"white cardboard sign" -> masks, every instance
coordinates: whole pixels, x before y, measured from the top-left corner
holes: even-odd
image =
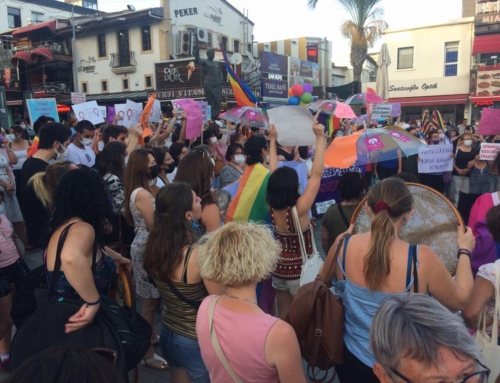
[[[159,100],[155,99],[153,103],[153,106],[151,110],[151,114],[149,120],[149,122],[158,123],[162,122],[161,103]]]
[[[378,119],[379,118],[384,118],[391,117],[392,111],[392,104],[376,104],[374,105],[373,106],[372,112],[371,114],[372,118]]]
[[[490,143],[481,143],[480,158],[480,160],[483,160],[494,161],[500,151],[500,144]]]
[[[104,119],[102,116],[98,105],[96,101],[91,101],[83,103],[72,105],[72,108],[78,121],[86,120],[90,121],[90,122],[95,125],[104,123]]]
[[[278,135],[278,142],[284,146],[311,146],[315,144],[316,138],[312,128],[314,118],[308,108],[297,106],[284,106],[268,110],[269,123],[275,125]]]
[[[453,144],[441,144],[439,145],[426,145],[420,147],[418,156],[419,160],[418,165],[418,171],[420,174],[437,173],[447,172],[453,170],[453,162],[454,158],[452,157],[453,151]]]

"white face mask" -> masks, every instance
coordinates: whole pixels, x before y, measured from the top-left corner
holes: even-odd
[[[245,156],[241,154],[238,154],[234,156],[234,162],[237,164],[243,164],[245,161]]]
[[[93,140],[91,139],[85,138],[81,138],[80,140],[81,144],[85,146],[89,146],[91,145]]]
[[[445,137],[445,134],[441,133],[440,135],[439,133],[439,138],[442,139],[446,138]]]
[[[218,141],[217,137],[211,137],[209,140],[210,144],[216,144]]]
[[[472,146],[473,141],[471,140],[464,140],[464,145],[468,147]]]
[[[65,159],[66,157],[67,151],[62,144],[58,142],[60,146],[60,148],[64,151],[61,153],[56,150],[57,155],[56,160]]]

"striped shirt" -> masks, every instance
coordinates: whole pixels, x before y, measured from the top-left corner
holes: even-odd
[[[180,299],[171,289],[168,282],[158,280],[157,278],[153,278],[156,286],[160,293],[163,301],[164,311],[162,322],[163,326],[179,335],[195,340],[197,340],[196,329],[196,319],[199,305],[204,298],[208,296],[203,280],[193,284],[187,284],[187,267],[193,246],[189,248],[184,261],[184,267],[181,279],[182,282],[169,281],[172,286],[182,295],[184,299]],[[186,300],[191,302],[187,304]]]

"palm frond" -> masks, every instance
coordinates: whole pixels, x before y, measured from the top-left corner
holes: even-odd
[[[308,0],[307,3],[308,3],[308,7],[312,10],[314,10],[317,5],[317,4],[319,0]]]

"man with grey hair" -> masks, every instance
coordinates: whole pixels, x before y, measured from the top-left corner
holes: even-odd
[[[420,294],[410,293],[391,296],[383,301],[372,322],[370,337],[370,345],[376,360],[372,370],[382,383],[458,382],[471,383],[487,383],[490,370],[479,361],[480,352],[460,317],[453,314],[433,298]]]

